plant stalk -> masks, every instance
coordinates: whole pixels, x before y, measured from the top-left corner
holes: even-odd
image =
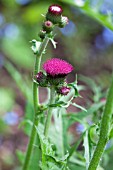
[[[49,128],[51,123],[52,113],[53,108],[51,107],[49,107],[48,112],[48,113],[45,125],[44,133],[45,137],[48,137]],[[55,100],[55,91],[54,86],[51,86],[50,93],[50,100],[49,104],[53,104]]]
[[[29,166],[31,157],[32,155],[33,145],[35,141],[37,133],[36,130],[36,128],[34,127],[38,126],[39,121],[38,114],[39,114],[38,109],[40,107],[39,103],[39,99],[38,97],[39,95],[37,85],[34,81],[33,84],[33,95],[34,111],[34,119],[32,128],[30,137],[28,145],[26,154],[24,163],[23,168],[22,170],[27,170]],[[40,71],[40,67],[42,55],[45,50],[46,47],[49,41],[48,37],[46,37],[43,41],[39,49],[39,51],[37,55],[36,56],[35,64],[34,69],[34,73],[33,77]]]
[[[93,155],[91,162],[90,162],[88,170],[96,170],[98,166],[100,161],[106,145],[109,139],[110,129],[111,122],[111,118],[113,113],[113,76],[112,79],[111,86],[108,93],[108,94],[106,103],[104,111],[102,118],[102,120],[100,130],[100,135],[98,143]]]

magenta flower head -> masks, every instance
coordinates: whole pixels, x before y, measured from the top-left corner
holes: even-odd
[[[59,89],[59,93],[63,95],[67,95],[70,91],[70,88],[66,87],[67,86],[63,86]]]
[[[46,15],[46,20],[48,20],[52,22],[54,24],[59,24],[60,21],[61,23],[61,15],[63,11],[62,7],[58,5],[51,5],[48,9],[48,11]]]
[[[51,5],[48,10],[49,13],[53,15],[61,16],[61,15],[63,11],[62,7],[58,5]]]
[[[43,64],[43,68],[46,72],[48,76],[49,74],[49,76],[54,78],[55,77],[59,77],[57,78],[64,77],[68,74],[73,70],[73,66],[67,62],[61,59],[56,58],[52,58],[54,59],[51,59],[47,61]]]

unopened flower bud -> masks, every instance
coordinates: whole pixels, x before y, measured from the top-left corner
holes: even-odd
[[[66,26],[69,22],[68,18],[66,16],[62,16],[61,18],[61,22],[59,23],[59,27],[62,28]]]
[[[37,72],[36,78],[37,82],[40,82],[43,77],[43,72],[39,72],[38,74]]]
[[[50,33],[53,29],[53,23],[50,21],[45,21],[43,24],[43,30],[47,32],[48,33]]]
[[[40,73],[37,73],[36,77],[35,75],[36,80],[39,84],[40,86],[45,87],[47,86],[47,81],[46,77],[43,72],[38,72]]]
[[[62,7],[58,5],[51,5],[48,10],[47,14],[46,15],[46,19],[51,21],[55,24],[58,24],[61,20],[61,15],[63,11]]]
[[[46,35],[46,31],[44,30],[40,30],[39,34],[38,34],[41,39],[44,39]]]
[[[67,95],[70,91],[70,88],[66,87],[67,86],[63,86],[59,89],[59,93],[63,95]]]

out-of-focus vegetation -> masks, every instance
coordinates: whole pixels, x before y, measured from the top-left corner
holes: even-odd
[[[27,142],[27,137],[22,133],[22,128],[17,128],[20,121],[26,116],[32,119],[32,96],[31,92],[32,86],[32,70],[34,63],[34,57],[30,48],[30,40],[38,38],[38,33],[41,27],[42,20],[44,19],[42,14],[45,14],[49,5],[56,3],[60,4],[64,10],[64,15],[68,16],[69,20],[69,24],[65,28],[56,30],[56,40],[58,43],[55,51],[50,43],[49,47],[46,52],[46,58],[43,58],[43,63],[47,58],[56,57],[64,59],[70,62],[75,68],[73,73],[68,81],[72,81],[75,77],[75,73],[90,77],[95,81],[93,82],[82,76],[79,78],[79,84],[83,82],[87,84],[87,90],[82,92],[82,96],[84,97],[82,105],[89,104],[104,99],[104,91],[109,86],[113,64],[113,0],[88,0],[84,1],[80,0],[61,0],[57,1],[45,0],[1,0],[0,3],[0,99],[0,154],[0,169],[5,170],[18,170],[19,160],[15,156],[18,149],[25,151]],[[111,139],[111,143],[108,144],[108,149],[104,157],[103,166],[106,169],[112,169],[112,162],[113,150],[112,146],[113,142]],[[82,130],[81,126],[75,123],[71,130],[75,136],[79,135],[78,131]],[[45,100],[45,91],[40,88],[40,100],[41,102]],[[29,133],[29,125],[26,129],[26,132]],[[69,108],[69,110],[73,111],[73,108]],[[23,79],[20,79],[22,75]]]

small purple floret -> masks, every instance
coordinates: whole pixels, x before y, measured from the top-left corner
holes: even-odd
[[[53,77],[56,76],[63,76],[64,75],[65,76],[70,73],[73,69],[73,66],[67,62],[61,59],[55,58],[48,60],[43,64],[43,69],[45,70],[47,74]]]
[[[53,25],[54,24],[50,21],[47,21],[44,23],[46,27],[51,28]]]
[[[38,72],[40,73],[37,73],[36,77],[35,75],[37,82],[40,82],[42,80],[43,76],[43,72]]]
[[[60,94],[65,95],[66,95],[70,92],[70,88],[64,86],[59,89]]]

